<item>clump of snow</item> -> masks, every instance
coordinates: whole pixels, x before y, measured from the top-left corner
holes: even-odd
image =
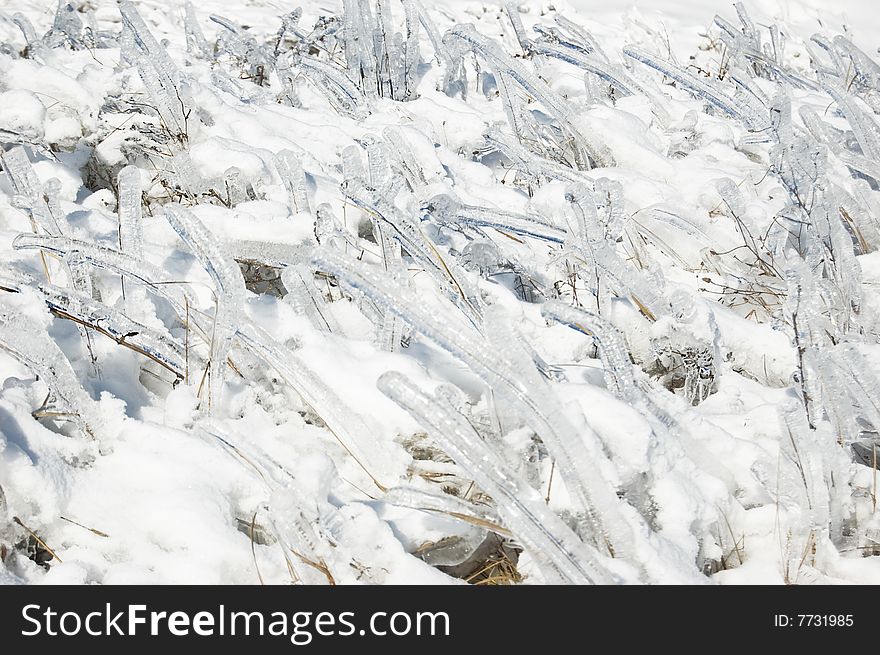
[[[46,110],[43,104],[35,94],[29,91],[20,89],[13,89],[0,93],[0,130],[12,135],[20,135],[24,139],[30,141],[40,141],[45,135],[44,123],[46,116]]]

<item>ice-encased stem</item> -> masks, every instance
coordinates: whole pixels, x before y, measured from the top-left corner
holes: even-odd
[[[164,75],[162,71],[149,59],[145,58],[138,61],[137,68],[146,89],[155,105],[164,126],[175,138],[182,139],[187,133],[186,119],[177,88],[168,76]]]
[[[324,332],[339,333],[340,328],[323,295],[314,283],[311,273],[294,264],[282,269],[281,278],[287,293],[285,300],[293,305],[299,314],[306,316],[311,324],[317,329]]]
[[[235,332],[235,326],[243,309],[245,294],[245,284],[239,267],[217,239],[192,212],[180,205],[170,204],[165,206],[165,218],[191,251],[195,255],[214,282],[216,293],[216,308],[210,348],[208,407],[212,408],[212,403],[219,401],[227,371],[227,360]]]
[[[484,138],[488,144],[512,160],[514,164],[524,172],[534,176],[542,176],[551,179],[558,179],[571,184],[592,184],[591,180],[578,171],[557,162],[546,159],[529,150],[517,141],[503,134],[493,127],[484,134]]]
[[[143,258],[142,198],[142,191],[140,175],[140,171],[137,167],[130,165],[120,170],[117,176],[118,199],[117,204],[118,222],[118,238],[120,250],[138,258]]]
[[[640,48],[633,46],[626,46],[623,50],[624,54],[637,61],[656,70],[679,83],[681,87],[696,97],[707,101],[730,116],[742,121],[754,132],[762,135],[769,131],[771,125],[768,112],[766,113],[739,99],[733,98],[714,84],[657,57]]]
[[[118,344],[144,355],[174,374],[177,379],[184,378],[186,369],[184,347],[159,331],[132,320],[121,312],[74,290],[64,289],[50,285],[40,285],[40,289],[51,312],[55,315],[96,331],[112,339]]]
[[[13,241],[13,249],[37,249],[54,254],[66,260],[86,263],[132,279],[150,288],[157,294],[169,301],[177,311],[183,311],[186,293],[182,291],[179,298],[166,289],[175,288],[166,280],[167,272],[144,261],[117,250],[85,241],[59,236],[20,234]]]
[[[235,339],[242,347],[274,368],[317,414],[336,438],[382,490],[390,486],[393,482],[382,474],[385,470],[382,451],[377,450],[371,436],[371,431],[359,416],[350,410],[342,399],[322,381],[321,377],[288,348],[278,343],[271,335],[239,315],[235,325]],[[62,237],[43,237],[31,235],[20,235],[14,244],[16,248],[39,248],[66,258],[76,259],[113,272],[140,283],[170,303],[181,321],[188,320],[198,336],[209,345],[212,340],[212,326],[195,314],[186,312],[186,305],[196,305],[178,283],[168,283],[165,271],[118,251]],[[220,267],[224,268],[222,255],[210,261],[220,260]],[[194,230],[185,230],[191,239]]]
[[[419,28],[420,23],[417,8],[410,2],[404,2],[406,37],[404,44],[404,61],[401,76],[403,80],[403,99],[411,99],[415,94],[418,67],[420,63]]]
[[[188,0],[185,4],[185,29],[186,35],[187,51],[200,57],[206,57],[211,55],[211,49],[198,22],[198,19],[192,2]]]
[[[365,96],[361,91],[344,73],[333,66],[315,58],[303,56],[296,63],[317,88],[321,92],[326,96],[336,110],[353,118],[361,118],[365,111]]]
[[[514,0],[505,0],[503,3],[503,8],[508,17],[513,27],[516,38],[524,53],[529,53],[530,41],[527,36],[525,28],[519,15],[519,8],[518,3]]]
[[[534,217],[490,208],[467,205],[446,196],[439,196],[428,200],[428,210],[436,221],[442,224],[460,224],[494,228],[498,230],[553,243],[562,244],[566,238],[565,232]]]
[[[880,127],[872,115],[862,109],[856,102],[854,98],[843,90],[834,88],[827,88],[828,92],[838,105],[849,123],[865,157],[875,164],[880,163]]]
[[[5,152],[0,152],[0,160],[11,181],[14,192],[26,202],[34,231],[38,228],[52,235],[59,235],[63,231],[57,219],[52,213],[44,196],[43,187],[32,166],[26,152],[22,146],[16,146]]]
[[[601,344],[600,353],[606,373],[606,385],[608,389],[631,404],[636,401],[636,390],[631,361],[620,337],[610,332],[614,329],[599,317],[584,310],[575,308],[558,301],[548,301],[542,305],[542,315],[548,318],[569,326],[594,338],[597,343]]]
[[[195,433],[210,443],[218,444],[247,469],[254,472],[265,485],[269,494],[269,502],[264,509],[268,510],[271,524],[284,551],[284,556],[296,582],[313,585],[328,583],[327,575],[319,571],[322,553],[326,551],[326,543],[315,531],[314,516],[306,517],[317,509],[306,500],[294,476],[281,464],[249,440],[237,438],[208,419],[201,422]]]
[[[306,185],[305,174],[300,163],[300,157],[291,150],[281,150],[274,156],[273,160],[276,167],[289,196],[293,213],[306,212],[311,212]]]
[[[134,4],[129,0],[125,0],[119,3],[119,9],[124,27],[131,38],[136,49],[142,57],[148,58],[154,62],[157,70],[161,75],[170,77],[172,82],[176,82],[179,72],[166,50],[150,31]],[[136,61],[131,61],[131,65],[136,65]]]
[[[462,498],[441,492],[433,492],[411,486],[398,486],[388,490],[383,497],[382,501],[401,507],[406,507],[423,511],[436,512],[497,533],[503,536],[510,536],[511,532],[502,525],[502,521],[494,508],[488,505],[472,503]]]
[[[378,379],[377,385],[382,392],[406,410],[427,429],[441,446],[474,480],[477,484],[495,499],[498,511],[505,523],[541,565],[548,582],[562,581],[574,584],[607,584],[621,581],[602,563],[599,554],[581,541],[547,506],[540,494],[517,475],[489,448],[463,416],[443,405],[441,400],[428,396],[403,375],[395,372],[388,372]]]
[[[12,15],[12,22],[18,26],[24,37],[27,48],[27,57],[38,60],[44,63],[49,63],[54,61],[54,54],[51,48],[47,47],[43,40],[37,37],[34,27],[30,19],[20,12],[17,12]]]
[[[580,50],[573,49],[544,41],[535,41],[530,46],[531,50],[537,54],[557,58],[600,78],[622,95],[626,96],[639,95],[647,97],[656,111],[663,117],[667,117],[666,110],[652,94],[635,80],[630,77],[622,67],[613,65],[592,54],[585,54]]]
[[[224,171],[223,176],[227,199],[228,204],[233,207],[248,200],[247,185],[242,172],[240,168],[236,166],[231,166]]]
[[[90,436],[97,437],[102,424],[101,415],[96,403],[84,390],[67,358],[55,342],[49,336],[44,327],[37,325],[0,300],[0,348],[6,351],[41,378],[50,389],[62,414],[71,417]]]

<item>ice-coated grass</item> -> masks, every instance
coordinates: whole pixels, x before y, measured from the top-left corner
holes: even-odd
[[[790,24],[742,4],[667,24],[632,16],[606,21],[528,1],[482,7],[446,0],[442,10],[415,0],[344,0],[332,14],[310,1],[284,15],[260,4],[190,3],[59,6],[53,19],[36,0],[19,0],[10,15],[0,12],[0,550],[3,582],[442,583],[460,580],[574,584],[878,581],[877,544],[876,453],[880,445],[880,191],[880,67],[859,35],[826,32],[788,12]],[[487,575],[500,557],[505,574]]]

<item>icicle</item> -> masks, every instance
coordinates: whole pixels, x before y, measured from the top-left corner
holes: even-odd
[[[408,17],[412,15],[416,18],[424,30],[434,50],[435,59],[439,65],[447,60],[448,56],[443,45],[441,37],[437,29],[424,7],[419,0],[401,0],[407,15],[407,24],[412,20]]]
[[[530,53],[530,43],[521,19],[519,16],[519,8],[518,3],[514,0],[505,0],[503,4],[503,8],[512,25],[518,42],[521,47],[524,54]]]
[[[192,198],[196,198],[204,192],[206,188],[206,183],[196,168],[188,150],[182,150],[175,154],[171,161],[171,165],[173,170],[173,181],[184,194]]]
[[[59,236],[68,231],[69,227],[65,213],[61,210],[58,195],[61,183],[55,178],[49,179],[44,186],[39,181],[24,150],[19,146],[2,155],[2,160],[16,191],[24,201],[24,205],[29,211],[33,231],[37,233],[38,227],[50,235]],[[69,283],[72,287],[89,295],[93,294],[92,280],[83,267],[74,262],[66,261],[65,267]],[[78,330],[92,358],[92,364],[97,375],[98,369],[91,345],[91,337],[84,327],[78,325]],[[49,268],[44,258],[43,264],[48,279]]]
[[[734,5],[739,19],[742,25],[742,32],[750,47],[756,51],[760,51],[760,36],[749,16],[745,5],[741,2],[736,2]]]
[[[166,50],[154,37],[132,2],[128,0],[124,0],[118,4],[125,30],[137,52],[138,56],[129,63],[136,66],[140,58],[148,59],[154,67],[163,84],[167,81],[173,85],[177,82],[180,75],[179,71],[171,59]]]
[[[592,184],[591,180],[578,172],[557,162],[540,157],[517,142],[492,128],[484,136],[487,143],[512,160],[515,165],[525,172],[536,177],[542,176],[552,179],[558,179],[571,184]]]
[[[366,173],[362,159],[362,148],[355,145],[351,145],[344,148],[341,154],[341,160],[343,180],[354,179],[367,180]]]
[[[557,301],[548,301],[542,305],[542,315],[546,317],[569,326],[592,337],[601,347],[599,351],[604,365],[607,388],[631,404],[639,401],[632,363],[621,336],[608,322],[585,310],[575,308]]]
[[[267,512],[272,530],[283,551],[283,555],[296,583],[316,585],[335,582],[332,572],[336,560],[322,533],[321,509],[328,504],[326,499],[316,498],[305,502],[308,496],[295,477],[277,461],[251,442],[237,438],[224,430],[210,419],[202,421],[195,433],[211,444],[218,444],[250,472],[255,472],[266,487],[269,494],[269,502],[263,509]]]
[[[536,147],[543,142],[533,128],[523,106],[524,104],[516,94],[513,80],[503,73],[499,73],[496,78],[498,91],[501,98],[506,117],[512,131],[520,143],[527,144],[534,150],[539,151],[541,155],[546,153],[546,149]]]
[[[799,475],[803,485],[806,508],[809,514],[811,526],[823,530],[827,530],[830,522],[830,508],[829,485],[825,478],[826,467],[821,458],[822,449],[815,442],[829,436],[811,428],[808,424],[801,405],[795,401],[790,400],[779,408],[779,412],[782,431],[782,440],[781,449],[788,456],[789,465],[794,467]]]
[[[386,97],[393,98],[398,81],[393,68],[397,58],[397,53],[391,42],[394,33],[392,28],[390,6],[388,0],[375,0],[375,21],[372,27],[372,41],[373,47],[371,55],[376,61],[376,69],[378,92],[379,97]]]
[[[861,390],[856,382],[854,394],[845,378],[851,374],[845,361],[835,361],[840,359],[837,346],[834,350],[811,348],[804,352],[804,362],[818,378],[822,396],[814,400],[820,403],[839,443],[849,445],[859,441],[861,430],[853,402],[861,400],[858,396]]]
[[[117,176],[118,199],[117,204],[117,210],[119,223],[118,228],[119,249],[137,258],[143,258],[142,203],[142,193],[140,172],[137,167],[129,165],[120,170]]]
[[[343,0],[343,19],[342,40],[347,64],[350,77],[355,81],[360,80],[361,84],[368,96],[375,97],[375,87],[371,84],[374,77],[373,67],[374,63],[368,55],[367,45],[370,39],[363,23],[368,17],[361,13],[359,0]]]
[[[833,40],[833,47],[840,54],[849,58],[852,63],[854,75],[852,81],[865,88],[872,91],[880,91],[880,66],[874,60],[845,37],[841,35],[836,35]],[[878,107],[874,106],[875,112]]]
[[[534,53],[556,58],[571,64],[596,76],[611,86],[622,96],[646,96],[652,103],[653,109],[662,116],[666,116],[666,112],[662,105],[655,96],[636,81],[621,67],[613,65],[598,58],[594,55],[589,55],[577,50],[560,46],[556,44],[544,41],[536,41],[531,44],[531,49]]]
[[[608,59],[594,36],[582,27],[578,25],[560,13],[555,13],[554,18],[555,23],[571,36],[566,39],[559,39],[560,44],[580,50],[586,54],[594,53],[606,62]]]
[[[35,30],[31,22],[25,15],[20,12],[15,12],[12,17],[12,22],[18,26],[24,36],[26,47],[24,56],[33,59],[48,63],[54,60],[54,54],[36,34]]]
[[[155,293],[169,301],[176,310],[183,311],[186,293],[178,288],[167,283],[167,272],[144,261],[113,249],[74,239],[41,235],[21,234],[15,238],[12,245],[15,250],[38,249],[52,253],[70,262],[83,263],[108,270],[131,279],[148,287]],[[181,296],[172,293],[172,289],[179,289]]]
[[[62,229],[56,218],[51,212],[40,182],[23,147],[16,146],[8,151],[0,153],[0,158],[12,184],[15,194],[23,198],[34,225],[34,230],[38,227],[47,233],[56,236],[62,234]]]
[[[626,262],[606,239],[581,243],[576,240],[571,244],[585,264],[596,266],[612,283],[621,296],[630,298],[645,317],[652,321],[670,313],[669,303],[664,297],[662,287],[643,272],[636,269]],[[588,227],[588,220],[581,219],[582,224]]]
[[[311,212],[306,185],[305,174],[300,163],[300,156],[290,150],[281,150],[274,156],[273,161],[290,199],[292,213]]]
[[[264,45],[260,44],[244,29],[240,28],[231,21],[217,15],[210,15],[208,19],[225,29],[218,35],[217,48],[231,55],[238,63],[242,70],[244,78],[261,87],[267,85],[270,75],[275,67],[275,61],[273,55]]]
[[[184,25],[186,34],[187,52],[199,57],[209,57],[212,53],[212,49],[208,44],[203,32],[199,24],[195,10],[191,2],[188,0],[185,4],[185,20]]]
[[[385,494],[383,500],[393,505],[426,511],[440,513],[472,525],[493,531],[503,536],[507,536],[510,532],[502,527],[502,522],[495,509],[484,504],[472,503],[455,496],[445,493],[437,493],[409,486],[400,486],[389,489]]]
[[[412,2],[404,2],[406,37],[404,52],[404,68],[403,72],[404,92],[403,99],[412,99],[416,96],[417,76],[420,60],[419,37],[419,19],[418,10]]]
[[[412,150],[404,132],[399,126],[388,126],[382,130],[382,138],[386,148],[386,154],[392,158],[391,166],[402,174],[413,190],[425,186],[429,183],[424,170]]]
[[[876,163],[880,163],[880,128],[874,118],[857,105],[854,98],[835,88],[829,88],[828,92],[838,105],[849,123],[865,157]]]
[[[155,295],[167,301],[175,311],[181,323],[189,325],[197,336],[205,343],[211,343],[211,325],[196,314],[190,315],[187,308],[198,305],[187,292],[183,283],[173,280],[168,280],[167,272],[144,261],[118,251],[91,243],[62,237],[22,234],[15,238],[12,245],[14,249],[37,249],[57,255],[71,266],[92,266],[110,271],[128,280],[141,285]]]
[[[285,552],[285,557],[289,558],[288,552],[294,556],[290,563],[298,578],[297,582],[308,585],[335,584],[335,577],[332,573],[332,553],[316,531],[317,518],[312,511],[307,512],[302,501],[303,494],[294,489],[275,492],[270,500],[270,519],[275,533]]]
[[[323,295],[315,284],[311,273],[298,266],[289,266],[283,269],[281,276],[284,286],[288,292],[284,299],[293,305],[300,314],[306,316],[311,324],[317,329],[325,332],[340,333],[341,329]]]
[[[239,204],[250,200],[246,189],[246,185],[242,171],[236,166],[232,166],[225,170],[223,176],[227,202],[233,207]]]
[[[843,343],[835,348],[833,354],[828,356],[827,363],[842,369],[843,374],[840,378],[851,395],[860,413],[873,427],[876,432],[880,432],[880,380],[864,356],[855,344],[849,343]],[[830,390],[828,403],[841,403],[839,393],[841,388],[835,385]]]
[[[51,29],[43,38],[44,43],[50,48],[54,48],[65,45],[75,49],[81,48],[81,39],[83,24],[76,9],[72,3],[59,0]]]
[[[447,261],[425,235],[419,226],[386,199],[380,199],[374,192],[359,181],[355,179],[344,181],[341,187],[343,194],[357,206],[390,228],[390,235],[399,242],[405,251],[427,271],[445,282],[440,283],[441,288],[472,321],[476,323],[478,311],[475,305],[476,299],[476,290],[469,285],[465,277],[457,273],[457,267],[453,261]]]
[[[368,173],[364,182],[378,194],[389,194],[387,198],[393,202],[394,198],[392,187],[392,173],[387,152],[383,142],[371,136],[358,140],[359,144],[363,147],[367,155]]]

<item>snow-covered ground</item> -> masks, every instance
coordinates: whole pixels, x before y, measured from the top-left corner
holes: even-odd
[[[880,409],[880,66],[876,64],[880,16],[867,0],[760,0],[739,15],[730,3],[684,0],[524,2],[306,0],[299,15],[287,1],[145,0],[137,2],[0,0],[0,572],[2,583],[722,583],[880,583],[880,515],[877,510]]]

